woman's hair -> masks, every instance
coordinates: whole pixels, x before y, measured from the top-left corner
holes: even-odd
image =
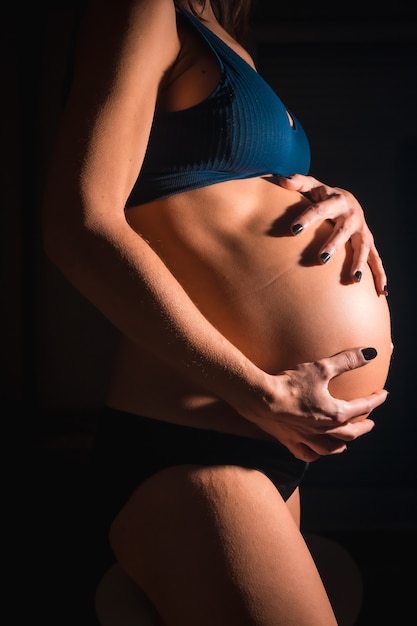
[[[248,28],[248,24],[251,5],[251,0],[199,0],[203,8],[207,1],[210,1],[217,19],[221,26],[236,39],[241,39],[246,35]],[[188,0],[186,3],[193,14],[197,16],[198,14],[191,0]]]

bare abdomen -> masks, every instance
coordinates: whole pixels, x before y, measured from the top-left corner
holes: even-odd
[[[155,206],[148,213],[139,206],[131,221],[152,243],[205,316],[244,353],[260,367],[271,373],[277,373],[299,363],[318,359],[355,346],[374,346],[378,352],[377,358],[364,367],[341,375],[330,384],[333,395],[347,399],[364,396],[383,388],[388,373],[392,349],[390,319],[386,298],[377,295],[370,270],[366,268],[360,283],[352,283],[347,279],[351,253],[350,244],[339,250],[325,267],[317,262],[317,252],[330,231],[330,224],[325,223],[296,237],[288,232],[291,221],[307,203],[297,195],[281,190],[261,180],[266,185],[262,205],[252,212],[250,193],[243,195],[237,212],[225,210],[223,193],[218,207],[216,190],[203,191],[203,202],[199,205],[200,195],[188,202],[159,207],[158,223],[154,222]],[[133,345],[126,344],[122,350],[111,394],[112,403],[120,408],[187,423],[189,412],[192,424],[206,426],[211,423],[211,413],[221,414],[221,429],[236,431],[235,425],[227,427],[227,411],[191,385],[151,357],[144,360]],[[259,182],[246,181],[249,191],[254,184],[257,195]],[[243,197],[249,198],[246,207]]]

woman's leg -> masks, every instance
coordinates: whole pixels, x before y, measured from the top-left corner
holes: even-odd
[[[157,609],[166,626],[321,626],[336,626],[336,621],[320,577],[295,521],[297,495],[288,508],[269,479],[258,471],[232,466],[201,467],[188,465],[170,468],[157,473],[139,487],[114,522],[109,536],[117,559],[127,572],[147,594]]]
[[[286,502],[286,505],[293,518],[297,528],[300,528],[301,519],[300,500],[299,488],[297,488],[289,498]]]

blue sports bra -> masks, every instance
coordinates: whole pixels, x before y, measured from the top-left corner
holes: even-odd
[[[142,168],[126,204],[127,207],[229,180],[242,179],[274,174],[284,176],[296,173],[307,174],[310,166],[310,149],[305,133],[295,117],[291,126],[285,107],[279,98],[259,74],[243,59],[208,28],[189,12],[179,6],[181,12],[202,36],[218,59],[221,72],[221,80],[210,96],[201,103],[186,109],[173,112],[156,112]]]

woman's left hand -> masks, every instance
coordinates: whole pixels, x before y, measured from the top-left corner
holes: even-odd
[[[326,220],[331,220],[334,225],[332,233],[319,251],[319,259],[321,263],[328,263],[335,251],[350,239],[353,251],[353,260],[350,270],[350,274],[353,281],[359,282],[365,267],[368,263],[372,272],[377,293],[381,295],[387,295],[387,279],[381,258],[376,248],[373,236],[366,222],[363,210],[357,199],[349,192],[343,189],[326,185],[313,177],[299,174],[295,174],[287,178],[282,177],[278,178],[278,184],[284,188],[299,191],[314,203],[299,215],[293,222],[291,227],[294,235],[298,235],[315,223]]]

